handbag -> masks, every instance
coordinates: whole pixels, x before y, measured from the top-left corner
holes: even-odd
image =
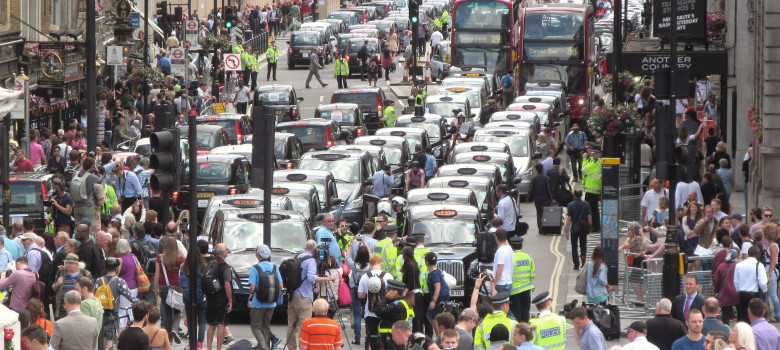
[[[166,268],[163,263],[162,269],[168,289],[166,297],[166,304],[172,308],[179,311],[183,311],[185,307],[183,300],[183,293],[172,288],[169,284]]]
[[[444,281],[446,282],[450,290],[454,289],[457,285],[457,279],[453,276],[445,271],[441,271],[443,276]]]
[[[575,284],[574,289],[576,293],[584,295],[586,294],[587,282],[587,269],[586,264],[581,270],[578,275],[577,275]]]
[[[151,286],[150,281],[136,257],[133,254],[133,258],[135,262],[136,275],[136,279],[138,287],[138,293],[145,293],[149,291]]]
[[[338,296],[338,300],[339,306],[347,306],[351,305],[352,298],[351,297],[351,292],[347,284],[343,278],[340,278],[339,290],[338,291],[339,295]]]

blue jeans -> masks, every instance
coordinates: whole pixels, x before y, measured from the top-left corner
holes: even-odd
[[[506,293],[511,293],[512,287],[511,283],[507,285],[496,285],[495,288],[497,293],[508,292]],[[518,319],[516,318],[515,318],[510,308],[510,310],[507,314],[507,316],[513,319]]]
[[[353,315],[353,323],[355,335],[355,340],[360,342],[361,338],[361,332],[363,309],[364,304],[358,298],[357,291],[356,287],[351,289],[351,296],[352,298],[351,307]]]
[[[745,212],[749,214],[751,209],[748,204],[748,189],[749,185],[747,181],[746,181],[743,186],[743,192],[745,204]]]
[[[199,343],[203,343],[205,338],[206,326],[207,328],[205,315],[207,306],[206,304],[206,300],[203,301],[195,305],[195,314],[197,322],[197,339]],[[188,297],[187,298],[185,293],[185,298],[183,298],[185,305],[189,305],[190,301]]]
[[[776,269],[771,273],[769,280],[767,284],[767,297],[773,306],[774,313],[774,317],[780,317],[780,301],[778,298],[777,288],[778,278],[778,273]]]

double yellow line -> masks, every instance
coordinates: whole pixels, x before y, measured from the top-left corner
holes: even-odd
[[[559,252],[558,247],[562,239],[562,235],[556,235],[551,241],[549,251],[556,257],[556,261],[551,275],[550,277],[549,290],[551,296],[552,304],[552,309],[555,310],[556,306],[556,300],[557,300],[560,287],[560,281],[565,259],[564,255]]]

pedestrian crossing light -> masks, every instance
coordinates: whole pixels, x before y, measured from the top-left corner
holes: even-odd
[[[225,7],[224,11],[225,23],[225,27],[229,29],[233,27],[234,26],[235,18],[234,11],[232,7],[228,6],[229,7]]]
[[[419,7],[418,3],[414,0],[410,0],[408,5],[409,9],[409,19],[412,24],[416,24],[418,23],[419,15]]]

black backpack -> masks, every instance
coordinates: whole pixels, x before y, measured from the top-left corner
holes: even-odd
[[[375,277],[379,277],[381,284],[381,290],[377,293],[373,293],[369,292],[367,293],[368,303],[368,310],[375,313],[375,305],[381,298],[385,296],[386,288],[384,277],[386,273],[384,270],[379,275],[367,274],[368,278]]]
[[[138,258],[139,262],[144,269],[147,274],[153,274],[155,270],[155,261],[158,254],[157,250],[152,242],[145,239],[140,240],[136,240],[131,243],[132,253]]]
[[[302,265],[303,261],[314,258],[308,254],[308,256],[285,259],[279,266],[279,271],[282,277],[282,281],[286,290],[291,293],[298,289],[303,283],[303,270]]]
[[[255,264],[254,267],[258,274],[258,279],[255,290],[255,298],[262,303],[273,303],[277,301],[280,290],[280,282],[277,278],[277,267],[274,265],[271,273],[266,273],[260,269],[259,265]]]
[[[48,254],[39,248],[32,248],[32,250],[36,250],[40,253],[41,263],[39,270],[36,275],[36,280],[44,283],[45,284],[51,283],[53,281],[52,274],[52,261]]]
[[[202,291],[207,295],[213,295],[219,293],[223,288],[219,274],[219,266],[220,262],[215,258],[214,258],[207,263],[207,264],[203,274],[202,287]]]
[[[41,276],[39,273],[35,273],[36,277],[36,281],[32,282],[31,297],[45,302],[47,301],[46,297],[47,293],[46,294],[47,284],[41,280]]]

